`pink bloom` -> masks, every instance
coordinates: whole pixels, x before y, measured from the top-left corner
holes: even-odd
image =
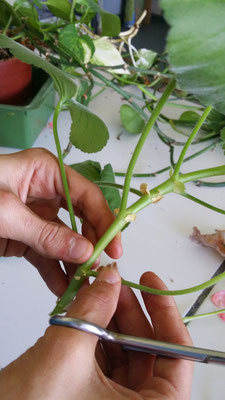
[[[51,129],[53,129],[53,122],[52,121],[48,123],[48,127]]]
[[[217,307],[221,308],[225,308],[225,290],[222,290],[212,295],[211,300]],[[222,313],[217,315],[220,317],[224,322],[225,320],[225,313]]]

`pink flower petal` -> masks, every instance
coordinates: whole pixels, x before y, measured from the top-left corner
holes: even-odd
[[[211,300],[217,307],[221,308],[225,308],[225,290],[222,290],[212,295]]]
[[[51,129],[53,129],[53,122],[52,121],[48,123],[48,127]]]
[[[218,314],[218,315],[225,323],[225,313],[220,313],[222,314]]]

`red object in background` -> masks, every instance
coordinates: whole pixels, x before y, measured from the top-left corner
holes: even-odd
[[[31,82],[32,76],[32,69],[31,65],[22,62],[16,58],[12,58],[0,61],[0,104],[21,105],[25,102],[27,97],[29,93],[29,87]]]

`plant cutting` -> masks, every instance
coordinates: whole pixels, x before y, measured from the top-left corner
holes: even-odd
[[[84,280],[89,276],[96,276],[97,272],[90,269],[99,255],[117,233],[135,220],[135,215],[145,207],[162,199],[166,194],[174,192],[213,210],[225,215],[225,211],[207,203],[188,194],[185,185],[190,182],[210,177],[225,175],[225,165],[217,166],[182,174],[181,167],[185,159],[187,151],[199,132],[215,109],[222,114],[224,107],[223,89],[218,86],[218,81],[224,78],[221,66],[223,61],[223,55],[212,60],[218,67],[219,74],[215,77],[211,67],[212,59],[215,49],[215,44],[210,42],[211,29],[218,40],[219,32],[213,23],[215,19],[215,9],[213,3],[209,0],[211,15],[210,14],[209,32],[204,37],[205,43],[201,54],[204,59],[204,69],[199,54],[199,47],[192,44],[198,42],[199,35],[190,27],[189,20],[193,15],[188,1],[181,1],[179,7],[173,2],[165,0],[161,3],[164,8],[166,17],[171,26],[168,42],[169,61],[171,62],[169,80],[159,100],[151,92],[147,91],[153,102],[147,103],[149,115],[131,99],[132,107],[143,117],[144,123],[141,128],[141,133],[127,170],[124,183],[121,202],[118,206],[117,215],[115,221],[95,246],[94,252],[90,259],[78,268],[68,288],[51,314],[62,313],[74,297]],[[181,89],[187,93],[196,97],[201,105],[202,113],[197,120],[182,149],[178,160],[173,163],[168,179],[155,187],[149,188],[144,185],[138,190],[130,187],[135,165],[149,133],[158,120],[163,117],[163,108],[173,93]],[[70,142],[80,149],[87,152],[98,151],[106,144],[108,136],[107,129],[102,121],[88,110],[75,99],[76,86],[64,71],[4,35],[0,35],[0,47],[8,48],[16,56],[22,60],[44,69],[54,80],[60,99],[54,112],[53,127],[54,135],[65,192],[73,230],[77,230],[63,163],[63,152],[60,145],[57,127],[58,116],[61,110],[67,107],[71,113],[72,123],[70,137]],[[124,284],[152,293],[166,295],[179,295],[199,290],[214,284],[225,277],[224,273],[209,281],[191,288],[173,291],[160,291],[122,280]],[[200,12],[202,1],[195,3],[195,17],[199,20],[196,29],[204,25],[203,17]],[[192,57],[180,57],[186,38],[192,45]],[[90,66],[85,72],[90,80],[95,76],[105,82],[106,78]],[[134,204],[127,206],[128,195],[131,190],[140,197]],[[120,188],[115,182],[99,182],[93,179],[102,187]],[[119,92],[127,96],[123,89],[116,87],[114,82],[107,81],[107,85],[115,88]],[[69,47],[64,51],[65,41],[60,50],[65,61]],[[89,164],[89,172],[98,170],[98,166]],[[74,1],[69,14],[73,22],[73,14],[75,2]],[[221,15],[223,15],[224,9],[223,3],[214,5],[221,8]],[[87,135],[82,135],[85,125],[91,127],[87,130]],[[183,7],[188,10],[185,14],[187,21],[183,21]],[[146,88],[142,83],[141,88],[142,93],[146,96]],[[64,31],[62,40],[73,28],[69,26],[69,32]],[[222,39],[216,45],[220,48]],[[207,49],[207,58],[205,54],[205,45]],[[67,56],[67,67],[70,60]],[[221,141],[223,141],[223,135],[221,131]],[[83,166],[79,165],[81,172]],[[70,68],[65,68],[68,73]],[[132,53],[131,44],[129,49]]]

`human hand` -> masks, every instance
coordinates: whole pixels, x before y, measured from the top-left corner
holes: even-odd
[[[75,233],[61,222],[57,216],[59,209],[67,207],[57,158],[47,150],[41,149],[30,149],[16,153],[0,156],[0,256],[23,256],[36,267],[48,286],[60,298],[68,286],[68,281],[74,273],[76,265],[86,261],[91,255],[93,251],[93,246],[111,224],[114,218],[99,188],[95,185],[67,166],[65,166],[72,201],[76,215],[83,219],[82,232],[83,236]],[[111,258],[119,258],[122,253],[120,237],[118,234],[107,247],[106,252]],[[64,273],[58,260],[63,260],[67,275]]]
[[[37,343],[22,356],[2,371],[0,375],[0,384],[2,396],[2,400],[10,400],[15,398],[19,400],[73,400],[77,399],[86,400],[121,400],[126,399],[141,400],[186,400],[190,398],[190,393],[192,373],[192,362],[186,360],[157,357],[148,354],[122,350],[120,346],[104,343],[102,349],[99,344],[96,336],[76,330],[58,326],[51,326]],[[171,297],[157,296],[147,294],[143,296],[146,307],[152,321],[152,327],[147,320],[133,292],[128,287],[123,287],[120,294],[121,281],[117,271],[112,268],[107,267],[100,272],[98,277],[92,285],[84,285],[80,290],[67,315],[79,318],[98,324],[103,327],[107,327],[112,317],[110,328],[116,331],[131,335],[154,338],[160,340],[187,345],[192,345],[191,340],[179,314],[174,301]],[[142,284],[160,289],[165,289],[165,285],[154,273],[145,273],[141,279]]]

